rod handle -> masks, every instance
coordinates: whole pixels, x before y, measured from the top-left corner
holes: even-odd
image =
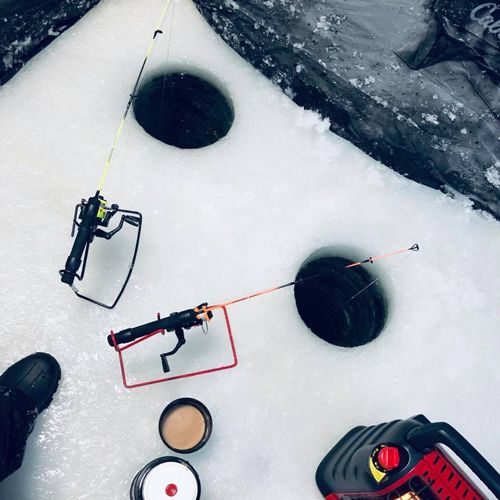
[[[82,220],[78,227],[76,236],[70,253],[66,261],[64,269],[60,271],[61,281],[69,285],[73,284],[77,273],[82,263],[82,257],[88,244],[92,239],[94,227],[100,205],[100,201],[97,194],[89,199],[82,209]]]

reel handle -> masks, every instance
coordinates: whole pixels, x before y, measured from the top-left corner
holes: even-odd
[[[78,227],[77,234],[70,253],[66,261],[64,270],[60,270],[61,281],[71,286],[74,282],[77,273],[82,263],[82,257],[88,244],[92,240],[93,229],[100,205],[98,194],[88,199],[87,204],[83,207],[82,220]]]
[[[179,312],[175,312],[168,316],[136,327],[126,329],[114,334],[116,343],[121,344],[128,343],[159,330],[164,330],[168,332],[174,331],[178,329],[189,329],[192,327],[202,325],[203,321],[202,316],[204,313],[203,308],[207,304],[202,304],[195,308],[189,309]],[[108,335],[107,339],[110,346],[114,346],[112,335]],[[213,313],[207,312],[207,318],[211,319]]]

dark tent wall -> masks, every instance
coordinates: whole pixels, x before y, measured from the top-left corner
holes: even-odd
[[[193,0],[197,7],[216,31],[240,54],[285,91],[297,104],[319,112],[330,119],[332,131],[349,140],[367,153],[404,175],[430,187],[467,196],[479,207],[500,218],[500,66],[500,3],[477,0],[226,0]],[[27,61],[92,8],[100,0],[0,0],[0,85],[11,78]]]
[[[299,105],[319,112],[330,119],[332,131],[347,139],[375,158],[415,181],[451,194],[460,193],[471,199],[474,205],[500,218],[500,164],[499,79],[500,3],[477,0],[280,0],[247,0],[243,1],[193,0],[197,7],[209,23],[231,47],[280,87]]]
[[[77,21],[89,10],[100,1],[98,0],[0,0],[0,84],[6,83],[28,60],[45,47],[60,34]]]

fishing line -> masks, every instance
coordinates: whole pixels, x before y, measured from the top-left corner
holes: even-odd
[[[170,21],[170,25],[168,33],[168,38],[166,56],[166,60],[165,62],[166,68],[164,72],[163,82],[162,95],[160,103],[160,110],[164,103],[165,90],[166,86],[167,72],[168,63],[170,58],[171,44],[173,36],[173,29],[175,13],[175,1],[172,8],[172,13]]]

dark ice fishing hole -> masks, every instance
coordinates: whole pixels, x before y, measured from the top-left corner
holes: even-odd
[[[384,326],[386,318],[386,301],[379,281],[362,266],[345,269],[352,261],[319,250],[310,256],[302,265],[296,277],[297,281],[310,276],[314,278],[295,285],[294,290],[297,309],[302,320],[313,333],[330,344],[345,347],[354,347],[366,344],[378,337]]]
[[[148,134],[165,143],[183,149],[198,149],[213,144],[225,136],[231,128],[234,118],[234,112],[232,104],[222,91],[206,80],[198,76],[183,72],[176,72],[158,75],[149,79],[142,84],[134,101],[134,111],[136,119]]]

